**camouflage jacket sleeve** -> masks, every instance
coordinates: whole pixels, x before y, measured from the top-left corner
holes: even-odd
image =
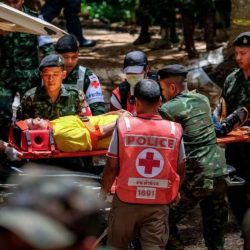
[[[171,112],[171,110],[175,110],[176,109],[172,106],[174,106],[171,102],[167,102],[165,103],[160,107],[159,112],[159,113],[162,117],[164,119],[172,121],[176,121],[176,116],[175,114]]]
[[[17,120],[22,120],[27,119],[31,117],[32,117],[32,107],[33,101],[32,94],[35,90],[35,88],[32,89],[25,93],[21,100],[21,104],[18,108],[17,113]]]

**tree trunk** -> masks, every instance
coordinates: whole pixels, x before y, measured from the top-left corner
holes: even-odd
[[[228,45],[226,52],[226,58],[231,57],[234,53],[232,42],[239,34],[243,32],[250,31],[250,0],[231,0],[231,6],[232,10],[231,15],[231,20],[230,37]]]

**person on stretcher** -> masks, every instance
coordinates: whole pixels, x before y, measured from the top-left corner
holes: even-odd
[[[117,119],[122,116],[128,116],[132,114],[124,110],[120,110],[118,111],[110,112],[103,115],[87,117],[80,118],[79,116],[66,116],[55,119],[50,121],[45,119],[37,118],[30,118],[23,121],[27,124],[29,130],[46,130],[50,125],[53,130],[53,134],[57,149],[64,152],[68,152],[89,151],[97,149],[101,149],[108,148],[112,133]]]

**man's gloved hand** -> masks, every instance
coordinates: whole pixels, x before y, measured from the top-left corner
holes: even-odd
[[[21,160],[20,157],[22,154],[15,149],[15,148],[8,146],[6,146],[5,151],[4,151],[8,159],[12,161],[17,161]]]

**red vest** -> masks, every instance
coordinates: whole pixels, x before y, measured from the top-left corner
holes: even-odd
[[[131,93],[128,93],[127,102],[127,108],[126,110],[133,114],[137,113],[135,112],[136,110],[135,103],[133,104],[129,102],[130,94]],[[114,89],[112,93],[116,98],[119,102],[121,105],[121,100],[120,91],[118,87]],[[125,109],[123,106],[122,109]]]
[[[168,204],[176,198],[179,188],[179,177],[176,172],[180,145],[182,134],[182,129],[180,125],[176,123],[164,120],[160,116],[146,115],[141,115],[136,117],[128,117],[119,120],[118,125],[119,151],[119,163],[120,169],[117,181],[116,194],[122,201],[130,203],[147,204]]]

